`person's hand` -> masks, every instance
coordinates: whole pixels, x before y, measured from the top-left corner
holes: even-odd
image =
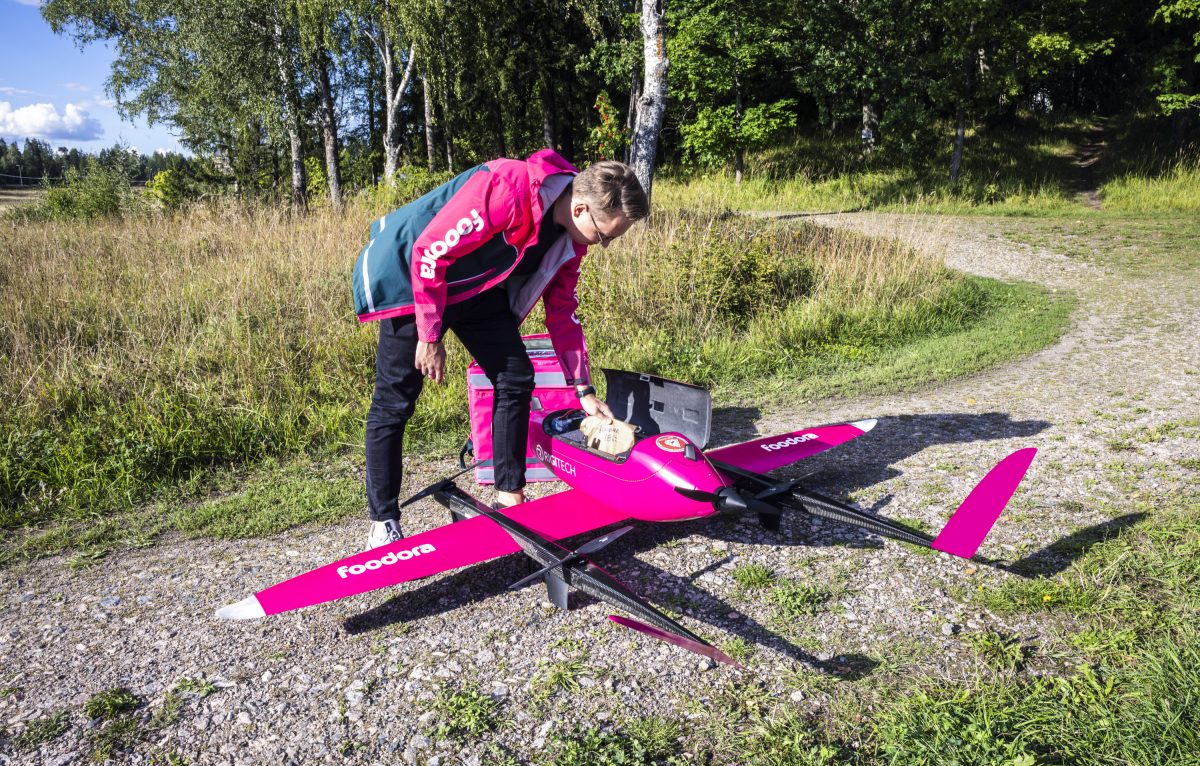
[[[606,403],[598,398],[595,394],[589,394],[579,400],[580,406],[588,415],[597,416],[607,423],[611,423],[614,418],[612,411]]]
[[[446,354],[443,342],[429,343],[418,341],[415,356],[414,365],[417,370],[438,384],[443,382]]]

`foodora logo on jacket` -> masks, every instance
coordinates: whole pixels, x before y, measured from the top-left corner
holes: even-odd
[[[470,209],[470,217],[462,217],[454,227],[446,231],[442,238],[430,244],[420,256],[420,267],[419,272],[422,279],[432,279],[435,275],[436,260],[458,244],[463,236],[473,232],[481,232],[486,224],[477,209]]]
[[[418,556],[436,551],[435,545],[427,544],[422,544],[412,548],[393,552],[388,552],[379,558],[366,561],[359,564],[338,567],[336,571],[342,579],[346,579],[348,575],[359,575],[368,570],[373,570]]]

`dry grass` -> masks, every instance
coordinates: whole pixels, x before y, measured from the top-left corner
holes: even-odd
[[[914,250],[891,240],[879,240],[816,226],[779,224],[714,212],[659,211],[648,225],[634,228],[619,244],[591,258],[584,284],[585,320],[593,346],[608,351],[605,362],[713,386],[797,371],[797,364],[833,353],[851,357],[865,354],[867,349],[924,334],[961,328],[983,313],[986,301],[971,281],[943,267],[937,247]]]
[[[43,194],[42,190],[38,187],[34,186],[0,186],[0,210],[37,201]]]

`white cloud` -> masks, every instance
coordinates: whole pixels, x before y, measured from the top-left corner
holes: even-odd
[[[8,86],[0,86],[0,94],[9,95],[36,95],[35,92],[19,88]]]
[[[116,104],[115,100],[105,97],[100,97],[96,98],[87,98],[77,101],[74,105],[79,109],[86,111],[94,109],[111,109],[115,108]]]
[[[101,137],[104,131],[99,121],[89,115],[86,110],[74,104],[67,104],[61,114],[53,104],[43,103],[29,105],[14,110],[9,102],[0,101],[0,135],[86,141]]]
[[[69,90],[84,92],[89,92],[92,90],[91,86],[79,83],[70,82],[63,84],[63,87]]]

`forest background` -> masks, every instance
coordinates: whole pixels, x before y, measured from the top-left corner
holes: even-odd
[[[171,206],[220,191],[246,197],[288,198],[298,208],[317,198],[340,208],[346,190],[393,184],[413,171],[456,172],[496,156],[520,156],[549,145],[579,164],[611,157],[636,162],[638,132],[662,124],[647,161],[689,178],[725,174],[766,184],[855,178],[856,192],[838,189],[833,199],[854,207],[948,197],[974,205],[1078,191],[1078,173],[1035,153],[1107,140],[1118,169],[1156,175],[1176,169],[1196,131],[1200,7],[1195,0],[885,1],[733,2],[674,0],[651,7],[619,2],[387,2],[318,0],[278,3],[50,0],[41,11],[53,29],[83,44],[107,40],[116,50],[108,87],[123,114],[172,127],[194,158],[158,158],[156,168],[108,151],[105,163],[145,182],[164,169],[159,197]],[[82,159],[29,140],[0,146],[0,174],[58,178]]]

